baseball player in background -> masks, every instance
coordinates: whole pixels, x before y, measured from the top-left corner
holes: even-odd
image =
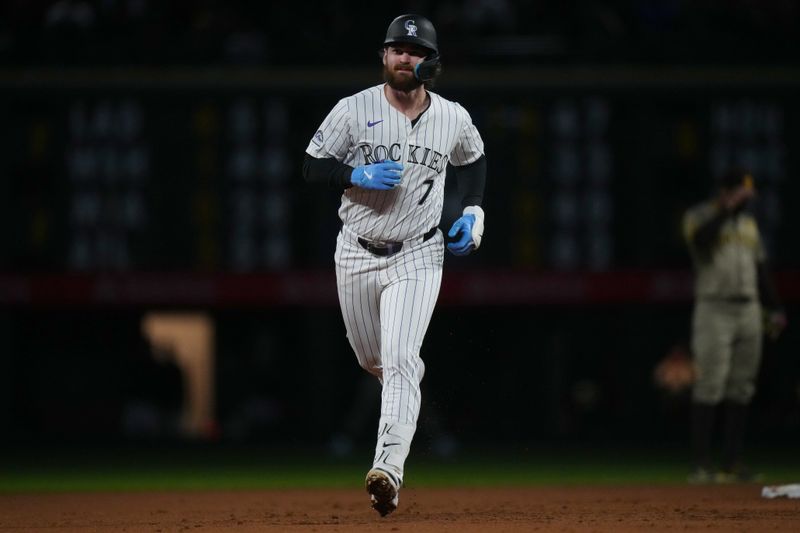
[[[756,220],[747,208],[755,194],[752,175],[742,169],[733,168],[720,177],[715,197],[688,210],[684,217],[684,235],[689,247],[695,269],[695,302],[692,327],[692,349],[696,373],[692,394],[691,428],[694,468],[688,480],[694,483],[754,481],[754,476],[741,466],[741,460],[747,408],[753,396],[762,353],[762,334],[765,324],[769,333],[776,336],[787,324],[767,272],[764,248]],[[712,469],[710,452],[716,408],[724,402],[723,446],[721,470],[716,472]]]
[[[303,167],[304,179],[343,191],[338,213],[343,225],[336,241],[335,266],[339,299],[348,338],[360,365],[382,383],[381,409],[374,460],[365,482],[373,506],[383,517],[395,510],[404,477],[404,466],[416,428],[420,405],[420,383],[426,369],[419,352],[439,293],[445,243],[439,225],[443,207],[447,164],[452,165],[462,199],[463,215],[450,227],[448,248],[454,255],[466,255],[480,246],[484,225],[483,198],[486,170],[483,142],[466,109],[428,90],[441,71],[436,32],[430,20],[418,15],[402,15],[390,22],[382,48],[384,82],[338,101],[309,142]]]

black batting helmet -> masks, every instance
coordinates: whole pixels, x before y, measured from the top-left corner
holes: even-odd
[[[436,31],[432,23],[424,16],[412,14],[405,14],[394,19],[388,27],[385,40],[383,45],[388,45],[394,43],[408,43],[420,46],[429,50],[434,54],[438,54],[438,48]]]
[[[415,66],[414,75],[421,82],[432,82],[442,71],[437,41],[436,31],[432,23],[424,16],[412,14],[406,14],[397,17],[392,21],[387,30],[384,46],[396,43],[407,43],[416,45],[427,49],[429,53],[425,60]]]

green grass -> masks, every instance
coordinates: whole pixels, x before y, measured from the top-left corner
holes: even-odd
[[[117,450],[19,451],[5,455],[0,461],[0,492],[195,490],[238,490],[304,488],[359,488],[371,457],[369,449],[357,454],[357,459],[341,460],[309,453],[261,450],[218,450],[210,449],[135,449]],[[644,451],[608,450],[564,450],[518,451],[508,454],[498,452],[467,452],[445,461],[412,455],[406,466],[408,487],[466,487],[516,485],[537,486],[649,484],[683,484],[688,470],[682,453]],[[753,465],[766,476],[765,483],[800,482],[800,465],[790,450],[782,452],[758,452],[753,454]]]

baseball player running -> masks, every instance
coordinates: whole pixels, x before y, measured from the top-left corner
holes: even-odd
[[[429,90],[441,70],[435,28],[424,16],[406,14],[395,18],[388,27],[382,53],[384,82],[338,101],[309,142],[303,167],[304,179],[343,191],[338,213],[342,223],[334,256],[339,299],[347,336],[361,367],[378,378],[382,384],[381,409],[374,462],[365,479],[373,507],[384,517],[396,509],[404,475],[404,466],[415,431],[420,407],[420,383],[426,369],[419,352],[440,290],[445,239],[438,227],[442,215],[447,164],[453,165],[462,199],[463,215],[450,227],[448,249],[457,256],[466,255],[480,246],[484,225],[482,202],[486,172],[483,142],[466,109]]]

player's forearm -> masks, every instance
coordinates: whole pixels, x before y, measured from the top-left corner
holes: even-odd
[[[316,158],[306,153],[303,165],[303,175],[305,180],[310,183],[326,184],[331,188],[337,190],[342,190],[353,186],[350,180],[353,168],[333,158]]]
[[[487,168],[486,159],[483,155],[473,163],[466,165],[453,167],[458,185],[458,189],[462,199],[462,207],[472,206],[476,205],[481,207],[485,187]]]
[[[693,240],[696,247],[700,249],[708,249],[716,242],[719,236],[721,226],[729,214],[722,208],[715,216],[705,223],[698,227],[694,234]]]

